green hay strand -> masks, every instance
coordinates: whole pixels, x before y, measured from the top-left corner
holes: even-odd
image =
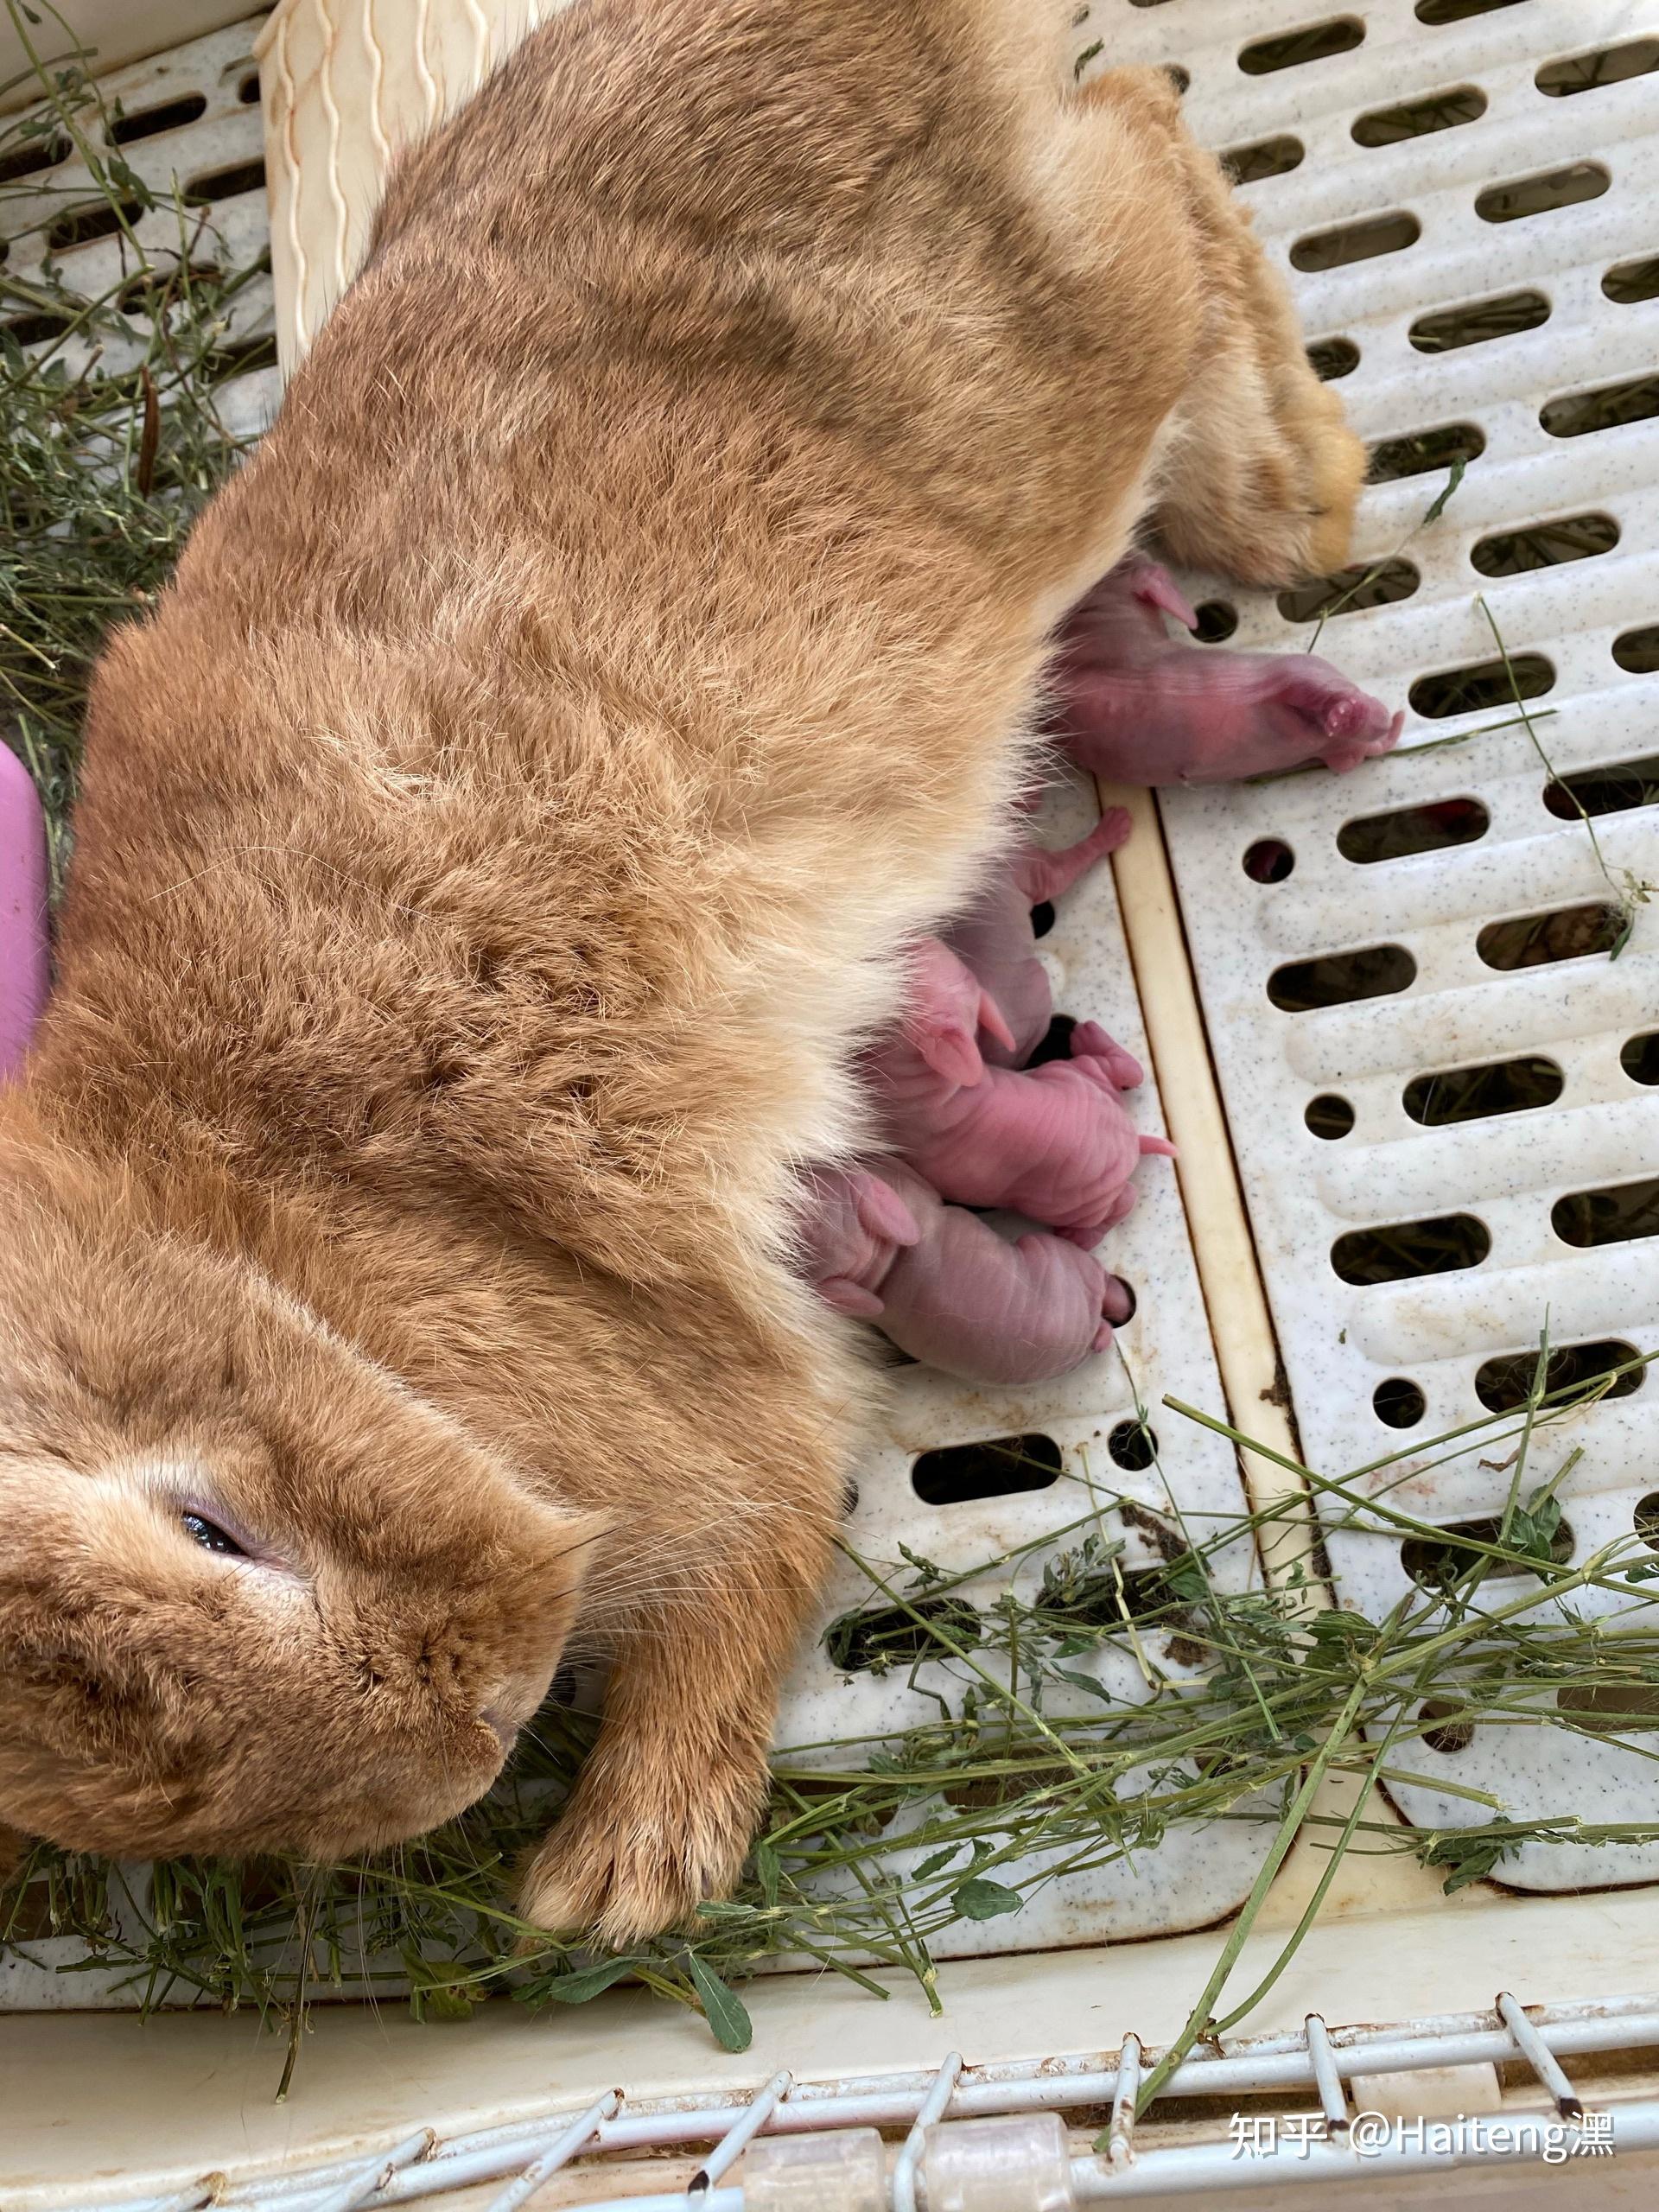
[[[0,176],[43,147],[71,143],[119,219],[121,276],[98,298],[87,300],[68,283],[74,257],[40,256],[54,209],[51,179],[24,175],[0,186],[0,235],[10,246],[0,277],[0,729],[33,772],[48,811],[54,884],[62,882],[89,667],[111,627],[146,610],[166,580],[200,508],[234,467],[240,448],[218,408],[226,382],[275,359],[269,339],[248,337],[236,310],[269,258],[229,266],[209,211],[150,190],[105,140],[112,117],[77,59],[41,68],[47,97],[40,108],[0,121]],[[9,0],[12,22],[29,49],[47,33]],[[171,228],[168,249],[142,246],[134,225],[142,218],[147,236]]]

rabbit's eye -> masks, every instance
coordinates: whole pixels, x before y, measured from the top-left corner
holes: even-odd
[[[204,1515],[195,1510],[184,1510],[181,1516],[181,1523],[186,1534],[196,1543],[207,1551],[233,1556],[246,1557],[244,1547],[221,1527]]]

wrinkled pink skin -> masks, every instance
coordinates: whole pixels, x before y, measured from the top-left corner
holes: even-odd
[[[912,955],[911,1005],[900,1027],[871,1050],[865,1061],[872,1095],[887,1142],[948,1201],[1019,1211],[1085,1245],[1096,1243],[1133,1205],[1132,1176],[1142,1154],[1173,1152],[1166,1139],[1140,1137],[1118,1094],[1144,1079],[1139,1065],[1095,1023],[1080,1024],[1071,1035],[1071,1058],[1020,1071],[985,1065],[976,1039],[979,1026],[1011,1050],[1012,1037],[971,970],[938,939],[928,939]]]
[[[39,799],[23,764],[0,741],[0,1083],[7,1079],[21,1063],[46,1000],[48,974],[46,832]]]
[[[975,974],[994,1002],[1014,1040],[1007,1046],[989,1033],[982,1037],[979,1047],[987,1064],[1021,1068],[1046,1034],[1053,1012],[1047,976],[1038,956],[1031,910],[1039,905],[1058,899],[1105,856],[1127,842],[1132,826],[1130,815],[1122,808],[1107,808],[1090,836],[1064,850],[1022,847],[1002,866],[975,905],[947,930],[945,941]]]
[[[1142,1153],[1173,1153],[1166,1140],[1138,1138],[1118,1094],[1143,1080],[1139,1065],[1095,1023],[1074,1030],[1070,1061],[1024,1067],[1052,1020],[1051,991],[1036,950],[1031,908],[1059,896],[1128,835],[1128,816],[1112,808],[1086,840],[1062,853],[1019,850],[942,943],[930,939],[914,955],[912,1010],[901,1027],[868,1055],[867,1067],[888,1137],[910,1164],[821,1172],[813,1178],[807,1232],[813,1279],[831,1305],[875,1320],[900,1348],[944,1370],[988,1382],[1046,1380],[1104,1344],[1128,1301],[1085,1251],[1134,1205],[1133,1172]],[[1092,590],[1064,625],[1051,677],[1054,733],[1079,767],[1112,781],[1143,785],[1239,779],[1319,761],[1342,773],[1393,747],[1403,722],[1320,658],[1198,649],[1171,636],[1166,617],[1192,631],[1198,619],[1166,569],[1133,555]],[[1050,1224],[1057,1235],[1030,1234],[1011,1247],[963,1208],[995,1205]]]
[[[1011,1243],[969,1211],[945,1205],[921,1176],[898,1161],[883,1159],[879,1164],[815,1171],[804,1186],[802,1228],[810,1280],[836,1310],[874,1320],[901,1350],[940,1371],[984,1382],[1015,1384],[1050,1380],[1111,1343],[1113,1323],[1127,1319],[1132,1304],[1125,1287],[1073,1244],[1034,1231]]]
[[[1143,786],[1233,780],[1287,770],[1316,760],[1342,773],[1393,748],[1404,721],[1323,660],[1306,653],[1264,654],[1199,648],[1171,638],[1166,615],[1191,631],[1198,620],[1166,570],[1138,556],[1116,566],[1071,612],[1061,631],[1051,680],[1053,733],[1075,763],[1105,779]]]

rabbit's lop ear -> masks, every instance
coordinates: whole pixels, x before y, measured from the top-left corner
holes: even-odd
[[[277,1850],[335,1855],[415,1834],[454,1815],[486,1789],[547,1690],[572,1621],[597,1522],[541,1498],[459,1427],[246,1266],[123,1222],[118,1203],[84,1208],[71,1192],[23,1188],[0,1160],[0,1821],[70,1847],[115,1853]]]

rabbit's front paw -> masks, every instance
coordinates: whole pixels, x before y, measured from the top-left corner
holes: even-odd
[[[524,1919],[550,1932],[583,1934],[605,1948],[620,1951],[688,1923],[702,1902],[728,1896],[738,1879],[765,1795],[765,1769],[718,1773],[711,1768],[677,1786],[652,1788],[644,1777],[594,1772],[592,1762],[566,1812],[527,1863],[518,1889],[518,1910]]]

